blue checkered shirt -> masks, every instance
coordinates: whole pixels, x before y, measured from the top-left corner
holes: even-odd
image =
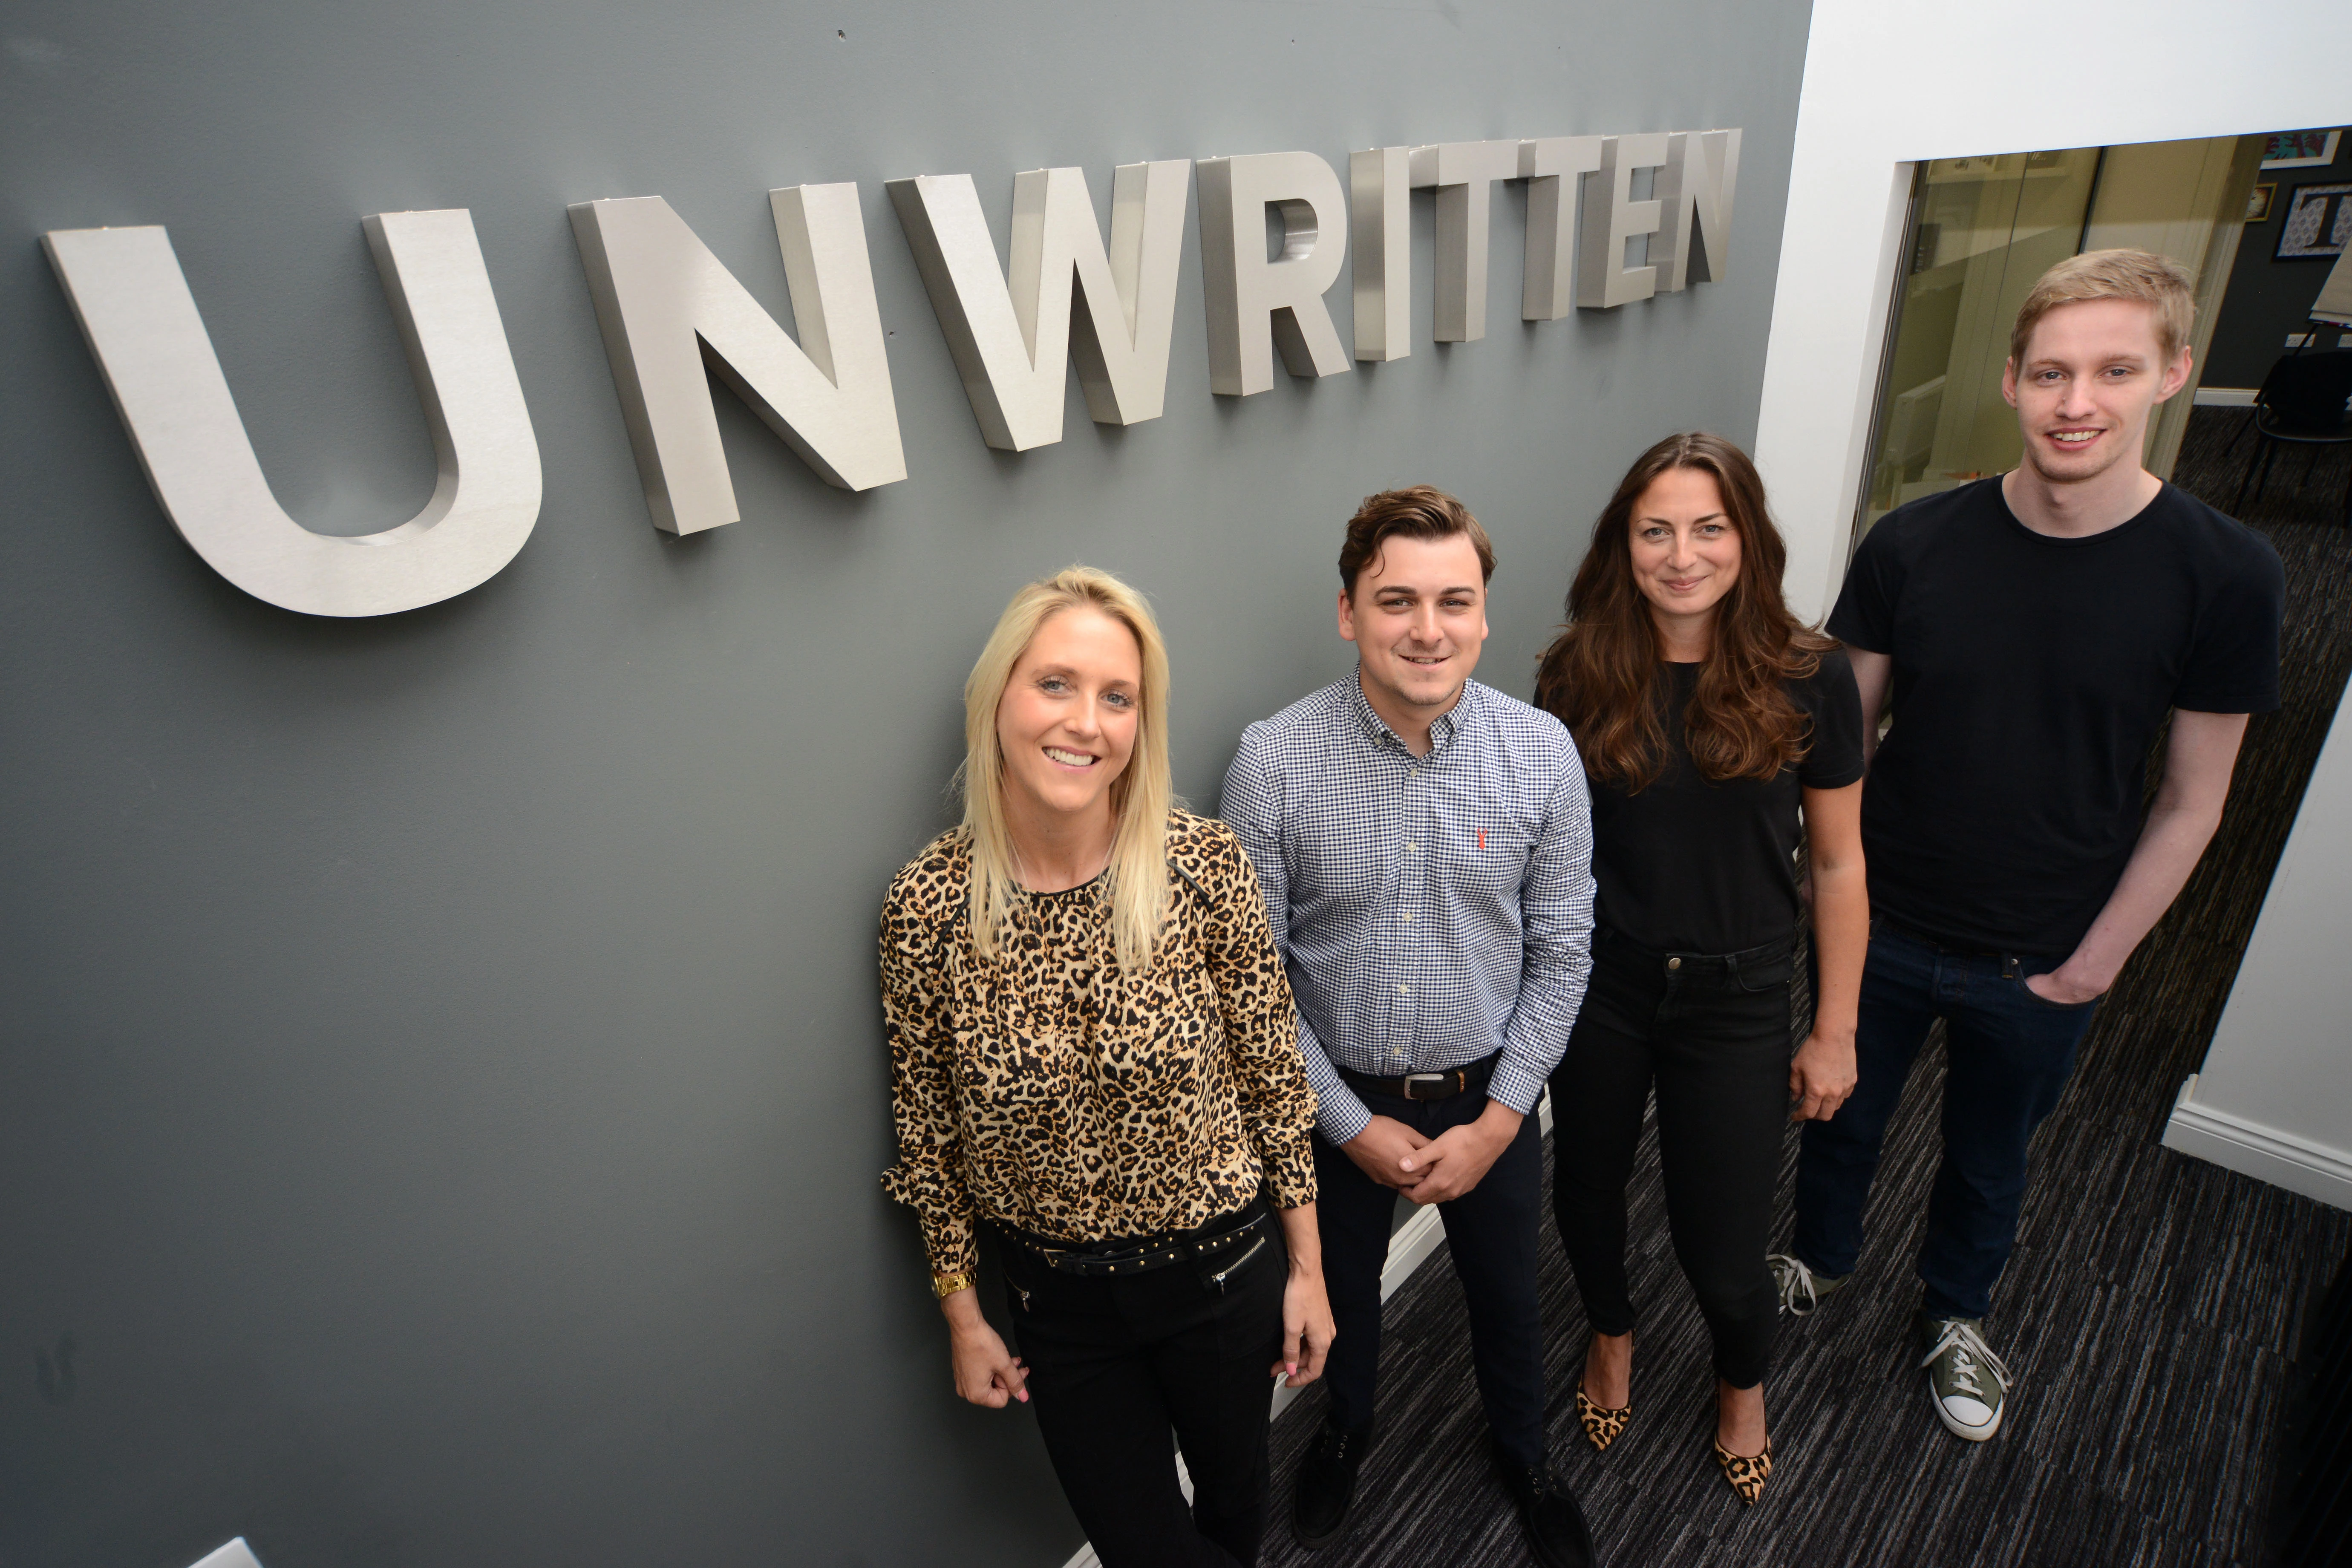
[[[1589,795],[1580,760],[1567,731],[1552,717],[1475,681],[1433,727],[1431,753],[1417,759],[1374,712],[1354,674],[1247,728],[1224,782],[1221,813],[1242,837],[1264,887],[1274,934],[1298,1005],[1300,1043],[1319,1102],[1318,1131],[1333,1143],[1353,1139],[1370,1118],[1333,1065],[1381,1078],[1451,1068],[1501,1052],[1487,1093],[1523,1114],[1532,1110],[1564,1049],[1588,981],[1593,900]]]

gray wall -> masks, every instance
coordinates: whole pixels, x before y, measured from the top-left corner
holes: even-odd
[[[1500,546],[1486,676],[1523,694],[1592,514],[1635,451],[1677,426],[1752,436],[1807,17],[1803,1],[1427,5],[599,5],[12,3],[0,37],[0,420],[10,503],[0,547],[0,1563],[172,1568],[242,1532],[269,1568],[543,1563],[1057,1563],[1077,1542],[1027,1415],[958,1405],[911,1222],[876,1190],[888,1140],[871,948],[884,880],[948,816],[962,673],[1012,588],[1076,557],[1129,574],[1160,604],[1174,653],[1179,787],[1208,805],[1241,725],[1349,668],[1330,623],[1338,525],[1366,491],[1425,479],[1465,495]],[[1197,254],[1188,237],[1167,417],[1121,433],[1088,426],[1074,393],[1066,441],[1018,458],[984,449],[879,182],[914,173],[972,172],[1002,237],[1016,169],[1080,162],[1103,202],[1117,161],[1434,141],[1717,124],[1746,128],[1729,282],[1538,329],[1515,321],[1523,195],[1497,193],[1493,336],[1450,351],[1420,340],[1410,360],[1236,402],[1208,394]],[[48,227],[167,224],[280,500],[312,527],[362,532],[413,513],[431,489],[430,448],[357,219],[373,211],[472,208],[546,459],[546,510],[521,557],[480,590],[424,611],[352,624],[299,617],[245,597],[178,542],[152,501],[36,240]],[[728,396],[719,405],[745,521],[683,542],[649,526],[563,206],[599,195],[665,195],[774,312],[787,308],[763,193],[773,184],[860,182],[913,478],[863,497],[829,489]]]
[[[2329,274],[2333,262],[2325,258],[2275,259],[2275,252],[2295,187],[2309,184],[2341,184],[2352,178],[2352,131],[2347,131],[2331,166],[2261,170],[2256,181],[2277,186],[2266,220],[2245,226],[2200,381],[2204,387],[2256,388],[2277,358],[2287,353],[2286,336],[2311,331],[2307,313]],[[2335,347],[2336,332],[2321,327],[2316,346]]]

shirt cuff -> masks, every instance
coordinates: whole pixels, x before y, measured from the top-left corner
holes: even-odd
[[[971,1272],[978,1268],[977,1212],[960,1191],[950,1194],[935,1184],[924,1184],[904,1163],[881,1173],[880,1184],[887,1196],[916,1210],[926,1253],[934,1277]]]
[[[927,1255],[933,1278],[971,1273],[979,1268],[975,1225],[968,1215],[938,1221],[927,1220],[922,1225]]]
[[[1501,1103],[1525,1116],[1532,1113],[1546,1086],[1545,1079],[1533,1073],[1506,1052],[1496,1067],[1487,1087],[1487,1098]]]
[[[1295,1208],[1317,1201],[1318,1188],[1310,1150],[1302,1161],[1286,1160],[1276,1163],[1267,1163],[1264,1168],[1264,1183],[1275,1206],[1280,1209]]]
[[[1341,1082],[1323,1092],[1318,1111],[1317,1127],[1321,1136],[1335,1146],[1345,1143],[1362,1132],[1371,1119],[1371,1114],[1358,1096]]]

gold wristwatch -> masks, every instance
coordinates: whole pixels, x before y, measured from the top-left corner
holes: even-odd
[[[972,1274],[968,1271],[944,1275],[935,1275],[932,1279],[932,1286],[936,1297],[942,1300],[959,1291],[976,1289],[976,1282]]]

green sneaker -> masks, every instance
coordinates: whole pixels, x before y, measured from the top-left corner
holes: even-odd
[[[1794,1256],[1773,1254],[1767,1257],[1780,1299],[1780,1310],[1799,1317],[1809,1315],[1822,1300],[1847,1281],[1852,1276],[1826,1276],[1814,1273]]]
[[[1966,1441],[1981,1442],[1993,1436],[2000,1426],[2004,1392],[2013,1384],[2011,1373],[1980,1337],[1980,1321],[1931,1316],[1923,1310],[1917,1321],[1921,1342],[1929,1348],[1920,1365],[1926,1369],[1937,1414],[1948,1429]]]

